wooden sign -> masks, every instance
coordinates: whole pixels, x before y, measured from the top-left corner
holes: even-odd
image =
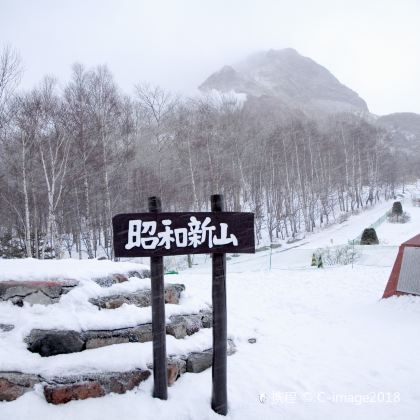
[[[255,253],[254,234],[254,214],[239,212],[202,212],[174,213],[137,213],[116,215],[113,219],[114,245],[115,257],[139,257],[162,256],[205,253]]]
[[[119,257],[150,257],[151,273],[152,314],[154,397],[166,400],[168,396],[167,391],[167,368],[163,256],[205,253],[212,253],[213,350],[212,365],[212,390],[211,407],[217,414],[226,415],[228,410],[227,389],[227,322],[226,299],[226,253],[255,253],[254,232],[254,213],[224,212],[224,201],[222,195],[211,195],[211,212],[161,213],[161,203],[159,197],[149,197],[148,203],[150,213],[136,213],[115,215],[113,221],[114,256]]]

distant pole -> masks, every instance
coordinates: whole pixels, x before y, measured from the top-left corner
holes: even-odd
[[[226,255],[223,253],[214,253],[212,260],[212,292],[213,314],[213,348],[212,371],[212,392],[211,407],[217,414],[226,415],[228,410],[227,397],[227,321],[226,298]],[[224,204],[223,195],[211,195],[211,208],[212,212],[222,212],[224,209]]]
[[[271,272],[272,264],[272,244],[270,241],[270,254],[269,265],[269,269]]]
[[[166,346],[165,306],[164,293],[164,277],[163,256],[150,256],[151,274],[152,319],[153,347],[153,368],[154,384],[153,397],[167,400],[167,369]],[[157,197],[149,197],[148,202],[149,212],[154,213],[161,213],[161,200]]]

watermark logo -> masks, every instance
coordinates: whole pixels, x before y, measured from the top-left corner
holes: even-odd
[[[265,404],[277,405],[284,404],[295,404],[299,402],[308,403],[319,403],[350,404],[354,405],[373,404],[395,404],[401,402],[401,397],[400,392],[388,392],[352,393],[338,393],[322,391],[314,392],[303,392],[301,393],[289,391],[275,391],[277,392],[265,393],[259,393],[259,399],[260,403]]]
[[[265,404],[268,400],[269,399],[266,393],[263,393],[259,394],[259,399],[260,403]]]

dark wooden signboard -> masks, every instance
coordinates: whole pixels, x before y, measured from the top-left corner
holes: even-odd
[[[226,299],[226,253],[255,253],[254,232],[254,213],[224,212],[223,195],[212,195],[211,200],[211,212],[162,213],[160,199],[156,197],[149,197],[149,213],[120,214],[113,217],[114,256],[119,257],[151,257],[152,328],[153,338],[153,353],[154,397],[167,400],[167,369],[163,256],[205,253],[213,253],[212,264],[213,340],[212,379],[212,390],[211,407],[218,414],[226,415],[228,410],[227,393],[227,322]]]
[[[254,213],[226,212],[204,212],[174,213],[137,213],[116,215],[113,219],[114,249],[115,257],[142,257],[214,253],[255,253],[254,234]]]

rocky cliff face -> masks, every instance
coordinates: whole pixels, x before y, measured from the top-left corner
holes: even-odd
[[[366,103],[358,94],[339,82],[328,70],[309,58],[301,56],[295,49],[284,49],[282,50],[271,50],[255,54],[234,66],[226,66],[206,79],[199,89],[203,91],[209,91],[214,89],[220,92],[227,92],[234,91],[238,93],[244,93],[254,98],[269,97],[276,98],[288,107],[312,111],[337,112],[347,111],[356,112],[369,112]]]

